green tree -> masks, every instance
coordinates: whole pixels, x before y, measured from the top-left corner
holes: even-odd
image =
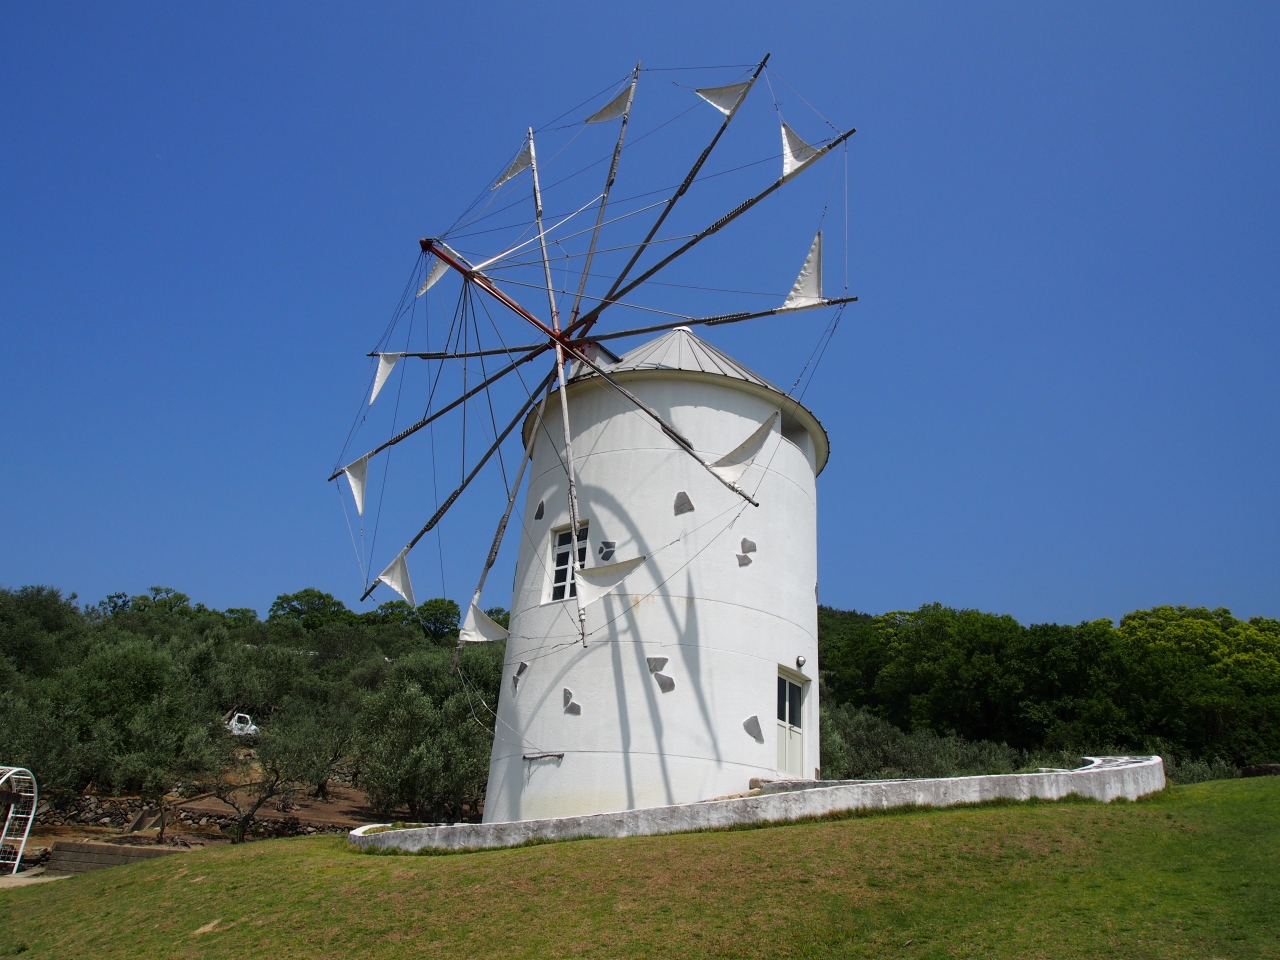
[[[455,601],[444,598],[435,598],[426,601],[417,608],[417,616],[420,624],[427,637],[437,643],[451,643],[456,640],[460,619],[460,609]]]
[[[292,594],[281,594],[274,601],[268,613],[268,622],[292,621],[299,624],[309,632],[327,624],[336,622],[347,623],[356,617],[342,602],[331,595],[313,588],[307,588]]]

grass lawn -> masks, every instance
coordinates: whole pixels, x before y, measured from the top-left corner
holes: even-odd
[[[1280,957],[1280,777],[1174,787],[1141,803],[1041,803],[891,814],[761,829],[624,840],[592,840],[450,856],[361,855],[335,837],[275,840],[166,858],[0,893],[0,950],[32,957],[272,957],[702,957]]]

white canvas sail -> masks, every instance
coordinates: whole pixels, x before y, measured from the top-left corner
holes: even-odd
[[[814,159],[818,155],[819,150],[806,143],[785,122],[781,124],[783,152],[783,176],[788,177],[797,172]]]
[[[752,85],[754,79],[740,83],[717,87],[695,89],[695,93],[726,116],[732,115]]]
[[[379,576],[377,579],[390,587],[412,606],[416,606],[407,566],[406,557],[410,547],[406,546]]]
[[[625,111],[630,91],[630,87],[623,90],[616,98],[584,121],[588,124],[607,122],[621,117]]]
[[[405,354],[401,353],[380,353],[377,372],[368,405],[372,405],[398,361]]]
[[[710,466],[711,471],[728,483],[736,483],[750,466],[768,438],[778,418],[776,411],[742,443]]]
[[[343,472],[346,474],[357,509],[358,514],[362,515],[368,462],[367,454],[343,468]]]
[[[479,608],[476,604],[472,602],[460,629],[460,639],[465,642],[492,642],[506,639],[509,635],[507,630],[497,623]]]
[[[799,309],[821,305],[824,301],[822,291],[822,231],[818,230],[799,274],[783,305],[783,309]]]
[[[417,292],[416,296],[420,297],[426,293],[448,270],[448,264],[436,257],[425,280]],[[446,250],[450,249],[445,247]]]
[[[492,186],[490,190],[495,190],[531,166],[532,156],[530,141],[526,139],[523,149],[507,169]]]
[[[646,561],[646,555],[628,560],[590,568],[574,569],[573,575],[575,580],[577,601],[579,609],[583,609],[606,595],[621,583],[628,575]]]

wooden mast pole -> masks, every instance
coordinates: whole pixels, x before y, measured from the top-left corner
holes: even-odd
[[[857,130],[852,128],[818,150],[812,158],[790,173],[785,174],[762,192],[744,202],[687,241],[680,247],[599,304],[577,321],[577,327],[582,328],[595,322],[601,312],[614,302],[642,284],[704,239],[719,231],[800,174],[814,165],[816,161],[853,135]],[[577,330],[568,328],[565,333],[572,336]]]
[[[582,570],[584,565],[579,557],[578,540],[579,528],[578,505],[567,399],[567,386],[565,374],[565,355],[560,326],[559,312],[556,302],[542,217],[543,212],[533,131],[531,126],[528,131],[536,220],[552,324],[552,336],[555,344],[557,376],[565,450],[565,468],[567,477],[571,562],[571,570]],[[578,624],[582,645],[586,647],[585,609],[578,604]]]
[[[601,198],[597,217],[571,313],[568,327],[572,327],[577,319],[583,295],[598,241],[611,188],[615,180],[621,152],[628,124],[630,110],[632,106],[642,61],[638,61],[634,70],[627,101],[621,120],[621,126],[603,193]]]
[[[608,303],[614,296],[677,202],[688,190],[702,167],[717,144],[766,65],[771,54],[767,53],[754,71],[748,86],[731,112],[727,115],[711,141],[689,171],[681,185],[668,201],[646,236],[613,283],[601,303]],[[600,310],[595,310],[595,316],[587,315],[580,335],[586,336]],[[570,332],[574,331],[574,323],[570,322]],[[576,309],[573,319],[577,319]]]

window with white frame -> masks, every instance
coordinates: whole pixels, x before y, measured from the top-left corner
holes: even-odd
[[[566,528],[552,531],[552,564],[551,601],[559,601],[576,596],[576,586],[574,582],[573,569],[575,565],[573,558],[573,540],[570,529]],[[585,564],[588,534],[588,522],[581,521],[577,535],[577,565]]]

